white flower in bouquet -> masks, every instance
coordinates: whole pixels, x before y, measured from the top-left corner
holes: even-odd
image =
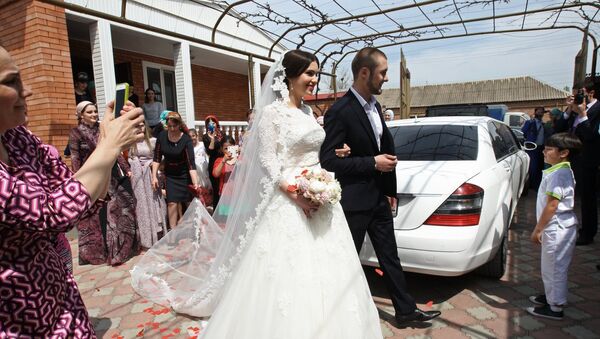
[[[316,194],[324,192],[327,188],[327,184],[324,182],[317,179],[312,179],[311,181],[310,179],[309,190],[309,191]]]

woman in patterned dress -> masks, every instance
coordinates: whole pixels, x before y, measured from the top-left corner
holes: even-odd
[[[96,265],[107,263],[111,265],[121,264],[137,253],[139,245],[135,215],[135,200],[129,178],[131,174],[129,165],[123,156],[119,155],[117,162],[112,168],[111,182],[109,186],[110,199],[105,210],[90,216],[80,221],[77,226],[79,234],[79,258],[80,264],[92,264]],[[73,172],[78,171],[96,147],[100,133],[97,108],[92,102],[82,101],[77,106],[78,126],[72,129],[69,138],[72,160]]]
[[[152,183],[151,165],[153,161],[153,152],[156,142],[156,138],[152,137],[150,127],[145,127],[145,139],[131,147],[128,160],[131,168],[132,174],[131,179],[134,192],[137,203],[136,208],[137,221],[140,237],[140,243],[143,248],[149,248],[163,235],[167,233],[166,220],[166,204],[165,199],[160,190],[153,190]]]
[[[129,105],[121,112],[122,118],[112,119],[112,102],[107,105],[106,119],[101,133],[102,137],[94,152],[78,172],[74,175],[58,157],[50,153],[47,145],[21,125],[25,122],[27,109],[26,100],[33,92],[23,86],[18,68],[6,50],[0,47],[0,289],[2,293],[0,300],[0,338],[96,338],[95,334],[73,276],[66,268],[55,248],[57,234],[69,231],[79,219],[97,210],[108,189],[109,172],[122,148],[143,138],[139,125],[143,120],[142,110]]]

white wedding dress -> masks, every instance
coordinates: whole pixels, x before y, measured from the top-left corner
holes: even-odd
[[[224,290],[223,295],[205,330],[201,334],[201,338],[279,338],[283,339],[334,338],[346,339],[357,338],[382,338],[379,318],[346,221],[340,204],[322,206],[311,218],[307,218],[299,207],[278,189],[268,203],[263,217],[257,221],[256,231],[230,280]],[[318,166],[320,146],[326,134],[313,117],[298,109],[288,108],[278,104],[265,108],[265,118],[281,120],[278,132],[283,138],[273,135],[272,144],[278,139],[284,144],[278,144],[275,153],[265,159],[280,169],[283,176],[289,176],[300,168]]]
[[[281,59],[269,71],[264,79],[260,98],[255,106],[254,122],[246,134],[240,155],[215,211],[212,217],[196,199],[191,203],[180,224],[153,246],[138,262],[131,271],[132,285],[136,292],[154,302],[171,307],[174,311],[198,317],[208,317],[208,325],[201,330],[201,339],[363,339],[382,338],[379,317],[360,263],[345,216],[340,204],[322,206],[310,219],[279,187],[280,181],[296,174],[304,167],[319,167],[319,151],[326,134],[305,106],[301,109],[288,107],[289,95],[284,79],[284,70]]]

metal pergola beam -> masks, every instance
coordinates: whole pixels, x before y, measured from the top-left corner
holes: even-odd
[[[354,20],[382,14],[397,11],[423,6],[429,5],[445,1],[446,0],[429,0],[420,3],[416,3],[407,5],[389,8],[381,11],[365,13],[358,15],[351,16],[339,18],[317,23],[306,24],[293,27],[289,28],[282,34],[278,38],[272,45],[267,56],[271,57],[274,47],[289,33],[296,30],[319,26],[324,25],[332,24],[345,21]]]
[[[449,26],[484,21],[507,18],[517,16],[540,13],[551,11],[560,10],[567,8],[589,6],[600,8],[600,4],[590,3],[582,4],[581,2],[576,4],[571,4],[563,6],[558,6],[541,9],[504,14],[463,20],[457,20],[439,23],[434,23],[404,28],[383,32],[381,32],[381,35],[393,34],[433,27]],[[327,46],[337,43],[342,43],[377,37],[381,36],[377,34],[370,34],[368,35],[364,35],[353,38],[341,39],[324,43],[314,52],[317,53]]]
[[[375,46],[377,48],[382,48],[396,46],[410,43],[421,42],[445,39],[484,35],[507,33],[523,32],[532,31],[554,30],[565,29],[575,29],[585,33],[585,29],[574,25],[567,25],[565,26],[560,26],[540,27],[525,29],[497,30],[493,31],[479,32],[465,34],[461,34],[442,37],[437,37],[415,40],[411,40],[400,42]],[[592,40],[594,47],[594,53],[592,62],[593,72],[595,72],[595,65],[597,61],[596,57],[596,53],[600,47],[597,42],[596,38],[588,32],[588,35]],[[338,61],[336,61],[332,67],[332,74],[336,74],[337,67],[345,57],[356,52],[354,51],[350,51],[343,54]]]

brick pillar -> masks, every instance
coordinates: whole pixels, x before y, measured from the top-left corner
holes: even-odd
[[[0,2],[0,44],[9,51],[20,70],[24,84],[32,89],[33,94],[28,101],[29,129],[46,143],[54,145],[61,153],[66,145],[70,129],[76,125],[74,87],[73,82],[65,14],[64,9],[36,1],[26,0]]]

